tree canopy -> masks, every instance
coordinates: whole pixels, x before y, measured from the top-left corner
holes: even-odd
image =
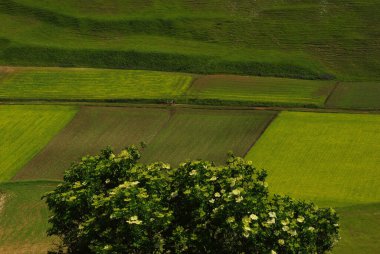
[[[267,172],[255,168],[250,161],[231,155],[224,166],[216,166],[210,162],[198,160],[185,162],[174,168],[168,164],[160,162],[147,165],[139,163],[140,154],[137,148],[129,147],[115,155],[109,147],[102,151],[100,155],[85,157],[65,172],[64,181],[53,191],[43,196],[53,214],[49,220],[51,227],[48,231],[48,235],[56,235],[61,238],[64,246],[72,253],[272,253],[327,253],[339,239],[338,215],[332,208],[320,208],[309,202],[295,200],[290,197],[270,194],[266,180]]]

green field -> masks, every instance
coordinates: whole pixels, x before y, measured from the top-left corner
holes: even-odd
[[[163,99],[175,98],[183,93],[188,87],[192,79],[191,75],[145,71],[115,70],[87,69],[57,68],[11,68],[7,68],[8,75],[0,81],[0,98],[13,99],[37,99],[82,100],[101,99],[105,100],[140,99]]]
[[[378,153],[380,149],[380,115],[364,115],[321,113],[282,112],[270,126],[246,157],[251,160],[259,167],[263,167],[269,170],[269,181],[274,192],[286,193],[296,197],[314,200],[323,204],[343,205],[361,203],[380,202],[380,158]]]
[[[238,76],[226,75],[212,75],[201,77],[195,80],[187,94],[188,98],[195,98],[200,101],[203,100],[210,101],[214,103],[230,103],[250,105],[273,106],[300,106],[323,107],[326,99],[335,85],[335,81],[315,81],[278,78]]]
[[[137,145],[142,141],[149,144],[158,131],[163,127],[170,117],[169,111],[162,109],[139,109],[117,108],[105,107],[107,108],[85,107],[80,110],[76,116],[51,142],[16,175],[15,179],[58,179],[62,178],[64,170],[69,168],[70,164],[75,161],[79,160],[82,156],[90,154],[97,154],[104,148],[109,145],[118,151],[127,146],[133,144]]]
[[[206,73],[225,73],[248,74],[310,78],[327,78],[333,75],[346,79],[380,79],[379,49],[378,44],[380,38],[377,27],[373,25],[379,22],[379,0],[317,1],[284,1],[268,0],[264,1],[200,0],[100,1],[90,7],[87,0],[58,2],[51,0],[3,0],[0,4],[0,34],[2,49],[0,60],[4,64],[111,67],[163,70]]]
[[[45,193],[52,190],[58,183],[54,182],[34,181],[36,182],[24,182],[2,183],[0,185],[0,246],[0,253],[6,254],[19,253],[31,254],[36,253],[46,253],[57,239],[49,238],[45,235],[48,227],[48,210],[45,203],[41,200],[41,196]]]
[[[138,145],[142,141],[148,145],[142,153],[142,161],[149,162],[160,160],[175,163],[188,159],[196,159],[200,157],[222,163],[225,159],[228,151],[233,150],[236,154],[241,156],[245,154],[258,136],[275,114],[271,112],[257,111],[233,111],[177,109],[167,110],[163,109],[135,108],[108,108],[86,107],[81,109],[71,123],[63,130],[34,158],[18,173],[14,179],[61,179],[64,170],[68,168],[72,162],[87,154],[95,154],[108,145],[114,147],[117,151],[128,145],[134,144]]]
[[[380,200],[380,158],[377,153],[380,149],[380,115],[364,115],[317,113],[282,112],[267,130],[246,157],[253,161],[255,165],[268,169],[269,173],[269,183],[273,192],[286,194],[302,199],[312,200],[323,206],[336,206],[341,217],[342,239],[334,253],[375,253],[380,247],[380,227],[379,220],[380,208],[378,204]]]
[[[337,87],[332,95],[327,102],[327,107],[342,108],[346,108],[350,109],[354,108],[365,109],[380,109],[380,82],[341,82]]]
[[[61,179],[65,169],[85,155],[96,154],[110,144],[117,153],[126,146],[143,142],[148,145],[142,150],[142,162],[165,161],[174,165],[189,159],[204,159],[224,163],[228,150],[253,161],[254,165],[267,169],[271,191],[313,201],[319,205],[335,207],[341,217],[342,239],[332,253],[378,253],[380,249],[380,46],[380,0],[146,0],[0,0],[0,253],[46,253],[52,242],[46,235],[48,211],[40,198],[43,193],[53,188],[57,183],[49,180]]]
[[[165,127],[152,141],[143,154],[143,161],[150,162],[159,160],[175,164],[182,162],[189,159],[204,159],[213,161],[219,164],[224,163],[227,157],[227,152],[232,151],[239,156],[243,156],[249,149],[275,115],[275,112],[265,111],[204,110],[187,110],[183,109],[176,112],[170,121]]]
[[[0,151],[0,182],[11,179],[17,172],[21,168],[41,150],[75,115],[76,109],[72,107],[48,106],[8,106],[0,105],[0,138],[1,142]]]

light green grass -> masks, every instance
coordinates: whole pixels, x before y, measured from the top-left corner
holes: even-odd
[[[46,232],[48,225],[48,219],[49,213],[46,205],[41,199],[42,195],[47,192],[53,190],[58,183],[56,182],[43,182],[38,181],[34,182],[26,182],[0,183],[0,194],[3,202],[0,207],[0,253],[23,253],[27,254],[38,253],[45,253],[52,247],[52,243],[57,242],[57,239],[47,237]]]
[[[29,105],[21,106],[0,106],[0,140],[1,144],[0,149],[0,181],[5,181],[11,179],[17,172],[21,168],[41,150],[73,117],[76,113],[76,109],[72,107],[48,106],[33,106]]]
[[[137,145],[142,141],[149,144],[153,138],[169,119],[169,111],[162,109],[129,108],[95,107],[84,107],[79,111],[74,119],[34,158],[18,173],[14,179],[61,179],[63,175],[64,170],[68,169],[72,162],[77,161],[83,156],[91,154],[97,154],[107,146],[112,146],[117,152],[126,146],[134,144]]]
[[[319,113],[282,112],[270,126],[246,157],[253,161],[255,165],[268,169],[271,188],[274,192],[289,194],[294,197],[314,200],[322,204],[335,205],[333,206],[359,203],[380,202],[380,158],[379,154],[380,148],[380,115],[366,115]]]
[[[188,87],[193,78],[189,75],[183,74],[143,71],[112,70],[86,69],[57,68],[15,68],[13,72],[0,82],[0,98],[15,99],[65,99],[69,100],[112,99],[163,99],[174,98],[184,92]]]
[[[337,87],[337,88],[329,99],[327,103],[327,107],[342,108],[346,108],[350,109],[354,108],[369,109],[380,109],[380,82],[341,82]]]
[[[319,113],[282,112],[269,127],[246,157],[259,167],[268,169],[269,174],[268,178],[270,190],[276,193],[288,194],[294,198],[311,200],[322,206],[329,206],[336,207],[340,218],[342,239],[334,249],[332,253],[347,254],[367,253],[376,254],[380,248],[380,226],[379,222],[380,206],[380,159],[378,155],[380,150],[380,115],[366,115]]]
[[[265,128],[269,121],[274,117],[275,113],[267,111],[247,111],[225,110],[201,110],[179,109],[174,114],[168,124],[158,134],[147,147],[143,154],[143,161],[147,162],[162,161],[168,162],[174,165],[189,159],[201,159],[210,160],[220,164],[224,163],[227,156],[227,151],[232,151],[239,156],[243,156]]]
[[[206,76],[198,78],[193,84],[187,94],[191,98],[203,99],[228,102],[239,102],[256,105],[283,106],[304,106],[323,107],[326,99],[335,83],[334,81],[318,81],[302,80],[279,78],[257,77],[222,75],[214,75],[212,76]]]

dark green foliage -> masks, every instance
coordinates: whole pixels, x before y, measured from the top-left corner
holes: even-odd
[[[267,174],[265,170],[258,170],[252,166],[251,162],[232,156],[228,160],[226,166],[217,167],[211,163],[203,161],[194,161],[181,164],[175,169],[164,163],[154,163],[149,165],[137,164],[140,157],[137,149],[130,147],[115,156],[111,149],[106,149],[99,156],[83,158],[81,162],[72,166],[65,174],[64,183],[59,185],[56,190],[47,194],[45,198],[53,215],[50,219],[52,226],[49,231],[49,235],[59,235],[71,253],[327,253],[338,239],[338,217],[333,209],[320,209],[311,203],[295,201],[288,197],[274,196],[269,195],[266,181]]]
[[[149,69],[161,71],[169,71],[208,74],[217,73],[247,74],[250,75],[287,77],[307,79],[331,79],[335,77],[321,73],[315,72],[300,66],[287,64],[276,63],[227,61],[216,57],[212,57],[185,55],[170,53],[147,52],[127,51],[99,50],[84,50],[66,49],[19,46],[13,46],[3,50],[3,56],[9,64],[22,65],[56,66],[67,67],[90,67],[105,68],[128,69]]]

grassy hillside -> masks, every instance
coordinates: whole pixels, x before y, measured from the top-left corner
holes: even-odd
[[[216,104],[221,103],[274,106],[298,106],[323,107],[326,99],[334,87],[336,82],[334,81],[316,81],[289,79],[240,76],[224,75],[211,75],[201,77],[195,80],[187,94],[188,98],[195,98],[199,101],[203,100],[207,102]]]
[[[41,150],[75,115],[76,109],[72,107],[46,106],[8,106],[0,105],[0,140],[1,144],[0,149],[0,182],[11,179],[17,172],[21,168]]]
[[[341,79],[380,79],[379,49],[380,31],[374,24],[379,24],[379,0],[319,1],[274,1],[191,0],[107,1],[97,1],[95,5],[86,0],[58,2],[51,0],[2,0],[0,4],[0,18],[2,25],[0,29],[1,47],[0,61],[4,64],[83,66],[120,68],[133,68],[206,73],[226,73],[251,74],[308,78],[329,78],[336,76]]]
[[[0,98],[15,99],[81,100],[104,99],[111,100],[120,99],[150,99],[163,100],[176,97],[184,93],[187,89],[192,79],[191,75],[182,74],[145,71],[111,70],[87,69],[57,68],[7,68],[3,71],[7,74],[0,82]]]
[[[48,249],[52,248],[52,243],[57,242],[57,239],[49,238],[45,235],[48,227],[48,218],[49,214],[45,203],[41,200],[41,196],[45,193],[54,189],[58,182],[49,182],[37,181],[35,182],[24,182],[0,183],[0,235],[0,253],[7,254],[19,253],[32,254],[46,253]]]
[[[273,191],[288,194],[292,196],[319,201],[320,203],[339,204],[352,204],[366,202],[380,202],[380,184],[378,180],[380,176],[380,158],[377,153],[380,149],[380,135],[379,131],[380,125],[380,115],[365,115],[291,112],[282,112],[270,126],[247,156],[256,166],[269,169],[269,180]]]

